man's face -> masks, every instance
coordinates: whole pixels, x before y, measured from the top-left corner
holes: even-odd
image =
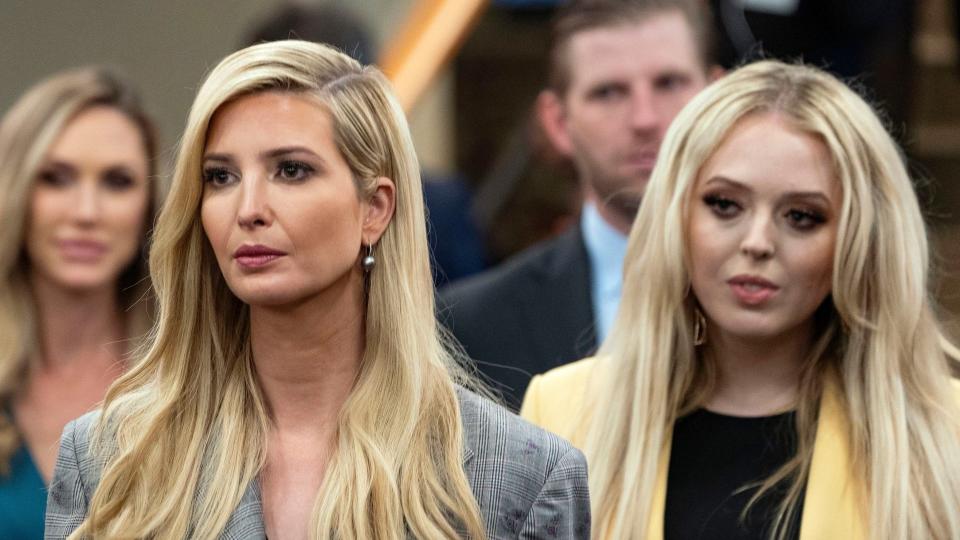
[[[640,21],[587,30],[570,37],[567,49],[569,84],[566,94],[558,99],[553,140],[574,161],[589,198],[593,198],[605,214],[612,212],[629,229],[667,128],[683,106],[709,82],[696,46],[691,28],[681,12],[666,12],[648,17]]]

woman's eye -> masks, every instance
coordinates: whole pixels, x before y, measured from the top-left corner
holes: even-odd
[[[111,190],[120,191],[126,190],[134,185],[134,179],[129,175],[122,172],[110,172],[104,176],[103,181],[106,186]]]
[[[304,163],[296,161],[284,161],[279,164],[277,174],[278,177],[284,180],[291,181],[296,181],[305,179],[313,172],[313,168]]]
[[[811,230],[815,228],[826,221],[825,217],[820,213],[813,211],[798,209],[791,209],[786,212],[785,217],[792,227],[802,231]]]
[[[708,195],[703,199],[705,204],[718,216],[724,218],[734,217],[740,211],[740,205],[731,199],[719,196]]]
[[[232,175],[227,169],[220,167],[212,167],[204,170],[203,175],[204,182],[210,184],[215,187],[222,187],[232,182]]]
[[[64,187],[68,185],[72,179],[72,177],[65,173],[52,170],[45,171],[41,171],[38,175],[38,179],[41,184],[51,187]]]

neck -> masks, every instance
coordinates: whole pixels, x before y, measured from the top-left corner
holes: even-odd
[[[332,434],[339,412],[351,391],[359,370],[364,348],[364,329],[362,277],[351,274],[345,282],[294,306],[274,307],[250,306],[251,344],[257,376],[265,397],[275,429],[282,431],[307,431]]]
[[[602,201],[593,189],[586,187],[584,191],[584,201],[593,203],[596,207],[601,218],[609,225],[624,235],[629,235],[630,229],[636,215],[635,209],[630,211],[617,205],[614,201]]]
[[[53,283],[35,272],[31,277],[31,289],[36,303],[37,323],[39,334],[41,369],[57,369],[69,366],[82,358],[103,358],[111,362],[119,361],[125,349],[124,316],[120,309],[116,287],[113,283],[93,289],[70,290]]]
[[[740,416],[763,416],[783,412],[795,407],[803,364],[812,344],[812,328],[809,324],[774,338],[760,340],[732,336],[723,332],[710,332],[708,338],[709,354],[718,367],[718,384],[706,405],[708,409],[719,413]]]

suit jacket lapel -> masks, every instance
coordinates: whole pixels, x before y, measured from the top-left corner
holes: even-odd
[[[521,304],[527,324],[525,331],[538,358],[548,358],[552,362],[542,367],[542,371],[590,355],[596,347],[593,310],[590,291],[589,264],[580,226],[574,226],[558,238],[555,250],[543,259],[539,274],[540,286],[533,290],[526,291],[527,298]],[[549,324],[541,323],[549,320]]]
[[[229,519],[220,537],[224,540],[266,539],[263,517],[261,494],[258,481],[254,480],[246,489],[239,503]]]

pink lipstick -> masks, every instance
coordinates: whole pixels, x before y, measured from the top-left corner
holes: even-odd
[[[758,276],[742,275],[738,275],[727,281],[730,286],[735,297],[743,304],[750,306],[758,306],[766,302],[779,291],[779,287],[770,281]]]
[[[251,269],[258,268],[265,266],[277,259],[286,255],[284,252],[261,245],[241,245],[234,253],[234,258],[240,266]]]
[[[96,263],[106,253],[108,249],[105,243],[89,239],[69,239],[67,240],[60,240],[57,244],[63,257],[69,261],[85,263]]]

